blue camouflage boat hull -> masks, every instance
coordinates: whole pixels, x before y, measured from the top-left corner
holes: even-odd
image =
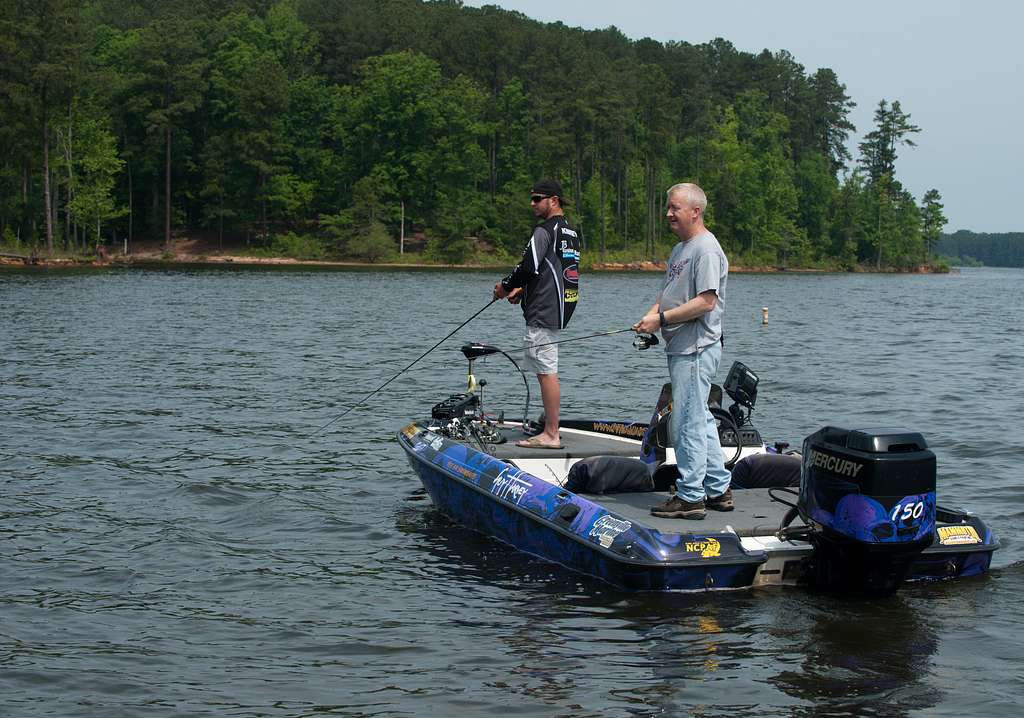
[[[447,439],[414,422],[401,430],[398,440],[436,507],[460,524],[500,540],[530,554],[604,580],[623,589],[653,591],[743,588],[752,585],[759,567],[767,560],[766,552],[745,550],[736,534],[725,532],[667,534],[635,523],[591,501],[541,479],[465,444]]]

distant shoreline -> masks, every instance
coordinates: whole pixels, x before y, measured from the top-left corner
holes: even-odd
[[[503,263],[447,264],[424,262],[368,262],[333,260],[302,260],[285,257],[256,257],[240,255],[194,255],[176,254],[170,257],[158,255],[143,254],[126,256],[122,255],[101,259],[48,258],[42,257],[28,258],[0,257],[0,264],[17,267],[28,266],[43,268],[159,266],[190,266],[197,265],[220,266],[295,266],[375,269],[445,269],[506,271],[510,265]],[[625,263],[610,262],[594,263],[587,267],[587,271],[632,272],[664,272],[665,262],[637,261]],[[774,267],[752,267],[730,266],[730,272],[744,273],[793,272],[825,272],[830,270]]]
[[[508,262],[490,262],[447,264],[436,262],[372,262],[345,260],[311,259],[295,259],[291,257],[260,257],[244,254],[221,253],[206,246],[200,246],[190,241],[180,241],[169,252],[153,245],[142,246],[129,255],[113,254],[96,257],[53,257],[0,254],[0,266],[52,268],[94,267],[215,266],[315,267],[365,269],[459,269],[507,271],[512,264]],[[665,271],[665,261],[638,261],[626,262],[595,262],[584,266],[584,271],[656,272]],[[842,269],[762,265],[756,266],[733,265],[728,268],[731,273],[847,273]],[[878,271],[865,267],[858,267],[852,272],[877,273],[936,273],[936,268],[922,264],[913,270],[885,269]]]
[[[508,263],[447,264],[426,262],[369,262],[330,260],[303,260],[286,257],[260,257],[226,254],[197,254],[177,252],[169,256],[165,253],[143,252],[129,255],[117,255],[96,259],[74,258],[21,257],[14,255],[0,255],[0,266],[48,268],[170,267],[185,266],[240,266],[381,269],[495,270],[500,272],[509,269]],[[631,262],[596,262],[586,267],[586,271],[611,272],[662,272],[666,269],[663,261],[635,261]],[[805,274],[838,273],[844,270],[777,266],[748,266],[730,265],[729,273],[794,273]],[[854,273],[908,273],[923,274],[938,273],[934,268],[923,265],[912,271],[889,269],[879,271],[859,267]]]

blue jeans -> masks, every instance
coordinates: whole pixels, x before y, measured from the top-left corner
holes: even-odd
[[[677,496],[684,501],[693,502],[722,495],[729,488],[731,473],[726,470],[716,423],[707,405],[712,378],[717,371],[721,356],[721,343],[716,343],[690,355],[668,355],[668,362],[673,404],[670,427],[672,432],[676,461],[680,476],[676,482]]]

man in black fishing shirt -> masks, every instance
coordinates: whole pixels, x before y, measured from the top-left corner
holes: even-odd
[[[560,388],[557,371],[559,332],[567,326],[577,304],[579,294],[578,277],[580,252],[577,232],[570,226],[563,214],[564,197],[561,185],[554,180],[540,180],[532,187],[530,200],[534,215],[542,221],[536,226],[519,263],[510,274],[495,285],[493,295],[495,299],[507,297],[511,303],[521,303],[526,323],[525,344],[526,358],[524,367],[536,372],[540,385],[545,421],[542,433],[518,442],[518,446],[533,448],[562,448],[559,432]]]

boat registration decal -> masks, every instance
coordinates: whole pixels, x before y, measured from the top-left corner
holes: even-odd
[[[597,520],[593,525],[589,533],[589,537],[596,537],[602,547],[609,548],[618,536],[631,528],[631,522],[618,519],[608,515],[604,515]]]
[[[946,526],[937,528],[940,544],[945,545],[975,544],[982,543],[982,540],[973,526]]]
[[[490,489],[491,493],[500,498],[515,503],[517,506],[532,486],[531,483],[511,474],[507,468],[493,480]]]
[[[721,556],[721,544],[717,539],[710,537],[695,541],[685,542],[685,551],[693,553],[700,553],[702,558],[713,558]]]

